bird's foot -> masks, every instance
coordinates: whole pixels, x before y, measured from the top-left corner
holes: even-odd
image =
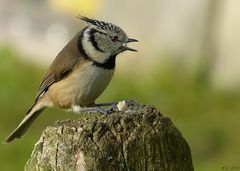
[[[71,111],[78,114],[82,112],[89,112],[87,113],[94,112],[98,112],[104,114],[106,116],[112,112],[117,111],[123,111],[127,110],[129,104],[124,101],[122,101],[120,102],[105,103],[93,104],[92,106],[86,107],[80,107],[79,105],[75,105],[69,110],[67,111]],[[108,108],[100,108],[102,107],[106,107],[109,106]]]
[[[108,106],[110,107],[106,110],[110,112],[113,111],[124,111],[128,110],[128,107],[134,104],[130,101],[127,101],[123,100],[123,101],[108,103],[104,103],[94,104],[94,106],[98,107],[103,106],[105,107]]]
[[[119,103],[117,102],[111,102],[109,103],[101,103],[95,104],[92,106],[100,107],[104,106],[104,107],[108,106],[112,106],[110,107],[115,106]]]
[[[92,110],[88,111],[89,112],[97,112],[102,114],[106,116],[110,113],[110,111],[106,109],[98,107],[93,107]]]
[[[110,112],[111,112],[112,108],[106,109],[98,107],[81,107],[77,105],[73,106],[72,107],[72,108],[67,111],[71,111],[78,114],[82,112],[98,112],[103,114],[107,116]]]

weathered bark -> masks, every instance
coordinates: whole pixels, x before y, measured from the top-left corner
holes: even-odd
[[[127,111],[123,112],[114,112],[107,116],[100,114],[89,114],[78,120],[67,120],[58,122],[46,129],[34,149],[32,154],[25,167],[25,171],[42,170],[63,170],[96,171],[158,171],[192,171],[193,169],[190,149],[186,141],[178,130],[173,124],[169,118],[163,116],[155,107],[148,105],[141,105],[132,101]]]

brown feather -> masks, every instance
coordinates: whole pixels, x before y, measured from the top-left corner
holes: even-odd
[[[47,72],[44,76],[41,82],[39,87],[37,96],[35,101],[37,102],[41,97],[48,89],[53,83],[60,81],[66,77],[67,75],[71,73],[71,72],[79,61],[82,59],[84,59],[77,48],[78,38],[81,33],[80,31],[60,52],[56,57],[53,62],[49,68]]]

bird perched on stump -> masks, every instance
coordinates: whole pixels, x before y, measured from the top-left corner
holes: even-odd
[[[46,107],[54,107],[54,106],[73,111],[73,112],[78,113],[83,111],[100,112],[105,114],[109,111],[100,107],[100,105],[95,104],[95,101],[108,85],[114,73],[116,56],[122,52],[129,50],[130,51],[137,51],[127,46],[127,43],[138,41],[135,39],[128,38],[125,32],[119,27],[111,23],[85,17],[78,17],[89,25],[82,30],[62,49],[48,69],[42,80],[33,106],[32,106],[16,129],[9,135],[5,141],[6,144],[17,138],[19,138],[23,135],[33,122]],[[102,105],[108,105],[112,103],[106,103]]]

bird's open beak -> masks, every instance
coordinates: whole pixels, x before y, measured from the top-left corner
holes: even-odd
[[[138,40],[130,38],[128,38],[127,43],[134,42],[140,42]]]
[[[127,48],[127,43],[136,42],[140,42],[138,40],[130,38],[129,37],[126,43],[126,44],[124,44],[123,48],[125,52],[127,50],[137,52],[137,50],[133,49],[129,47],[128,46]]]

